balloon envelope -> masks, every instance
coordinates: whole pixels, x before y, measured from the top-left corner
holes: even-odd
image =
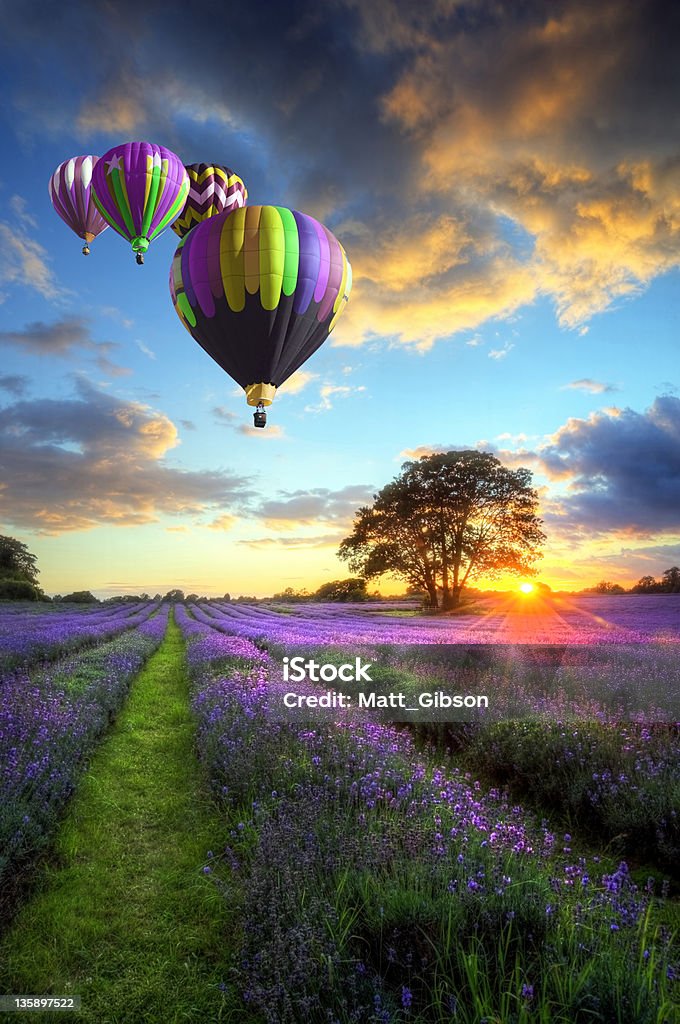
[[[95,205],[91,187],[93,172],[99,158],[93,155],[84,155],[71,158],[61,163],[57,168],[48,183],[49,195],[55,211],[75,234],[89,243],[99,234],[108,227],[108,223],[100,213]]]
[[[328,229],[308,215],[277,206],[251,206],[218,215],[196,226],[178,245],[170,272],[170,289],[176,312],[193,338],[232,377],[245,389],[249,405],[271,404],[276,389],[315,352],[329,335],[347,300],[351,287],[351,268],[343,247]]]
[[[247,198],[247,190],[240,176],[226,166],[201,163],[185,166],[191,183],[186,203],[179,216],[172,225],[172,230],[181,238],[198,223],[224,212],[230,212],[245,205]]]
[[[94,168],[92,181],[95,201],[98,209],[111,226],[123,237],[130,241],[134,251],[141,254],[147,251],[150,242],[172,223],[184,206],[189,189],[189,177],[179,157],[167,148],[147,142],[133,142],[115,146],[102,156]]]

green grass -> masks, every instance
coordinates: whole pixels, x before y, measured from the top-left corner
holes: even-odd
[[[129,701],[110,734],[93,759],[60,830],[52,860],[45,867],[33,897],[20,912],[0,947],[0,993],[81,995],[83,1009],[68,1019],[106,1024],[183,1021],[196,1022],[243,1019],[220,990],[237,929],[228,905],[204,870],[209,849],[219,852],[225,828],[204,790],[193,750],[194,722],[190,714],[184,640],[172,619],[163,643],[134,682]],[[7,1019],[54,1020],[53,1014],[12,1014]]]

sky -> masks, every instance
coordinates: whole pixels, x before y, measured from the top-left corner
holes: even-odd
[[[538,578],[555,589],[581,589],[605,579],[626,585],[680,563],[680,63],[680,7],[663,2],[496,0],[309,0],[189,7],[174,0],[0,3],[3,30],[0,46],[0,534],[19,538],[37,555],[41,586],[50,594],[88,588],[98,595],[168,591],[263,596],[351,575],[335,554],[358,509],[397,474],[404,461],[431,452],[474,447],[532,471],[547,539]],[[265,430],[256,430],[242,392],[189,336],[174,313],[167,278],[177,239],[170,229],[154,241],[141,268],[121,237],[107,229],[83,258],[80,243],[51,208],[46,184],[60,161],[140,138],[165,145],[187,162],[216,162],[234,168],[247,184],[250,203],[276,203],[313,215],[340,239],[353,266],[352,296],[328,341],[278,393]],[[403,590],[403,584],[386,580],[384,592]]]

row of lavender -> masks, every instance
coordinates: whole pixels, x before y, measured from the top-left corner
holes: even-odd
[[[482,614],[462,613],[456,616],[395,618],[356,606],[308,603],[288,607],[212,602],[203,609],[208,614],[216,613],[231,624],[233,631],[251,639],[266,636],[270,642],[310,644],[377,643],[401,644],[506,643],[592,644],[637,643],[680,640],[680,595],[625,595],[582,598],[524,599],[500,598],[485,605]]]
[[[361,650],[380,667],[388,666],[391,688],[404,692],[442,688],[447,692],[491,694],[492,705],[472,722],[420,722],[412,727],[419,738],[456,752],[472,770],[509,786],[518,798],[530,797],[566,820],[578,820],[582,831],[612,843],[621,855],[636,857],[677,876],[680,863],[680,732],[677,727],[680,692],[680,660],[675,642],[658,643],[543,646],[513,645],[379,645]],[[340,647],[339,661],[360,651],[349,639],[363,628],[363,616],[347,608],[340,609],[332,628],[326,633],[311,607],[309,623],[274,614],[279,621],[266,634],[262,630],[273,614],[254,606],[209,605],[192,607],[194,617],[218,629],[255,638],[272,652],[291,651],[300,640],[301,628],[323,662],[333,658],[322,639],[333,636]],[[347,627],[354,617],[359,622],[355,632]]]
[[[35,605],[23,604],[19,606],[7,604],[0,607],[0,673],[6,673],[12,669],[59,657],[82,646],[99,643],[148,620],[158,607],[153,601],[136,604],[123,604],[86,609],[81,606],[59,606],[55,611],[42,604],[37,612]]]
[[[228,846],[212,855],[212,872],[226,899],[243,907],[243,955],[234,972],[244,1000],[268,1022],[456,1021],[479,1024],[480,1020],[588,1022],[632,1020],[657,1024],[675,1019],[671,938],[659,922],[664,906],[652,896],[652,884],[639,889],[624,863],[614,870],[573,855],[569,835],[559,838],[495,790],[483,795],[478,783],[417,753],[407,733],[361,720],[311,727],[283,721],[278,710],[283,684],[272,659],[242,635],[227,636],[178,607],[177,620],[188,639],[199,754],[232,826]]]
[[[0,902],[12,903],[23,875],[50,841],[58,820],[93,747],[124,702],[132,680],[162,640],[167,627],[169,605],[163,605],[152,617],[147,612],[134,630],[116,623],[117,636],[44,666],[21,668],[4,678],[0,687]],[[97,633],[79,633],[92,639]]]

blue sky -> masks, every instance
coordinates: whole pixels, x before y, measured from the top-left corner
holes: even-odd
[[[213,4],[197,19],[176,3],[71,3],[64,8],[29,0],[4,14],[0,194],[0,532],[21,538],[37,555],[48,593],[89,588],[100,594],[181,587],[202,593],[265,594],[348,575],[334,554],[357,509],[395,475],[404,459],[436,450],[480,446],[533,471],[548,537],[539,577],[553,586],[578,589],[604,578],[628,584],[680,562],[680,377],[677,351],[680,190],[677,17],[664,3],[495,3],[429,0],[417,6],[391,0],[249,5],[236,16]],[[341,239],[353,266],[353,295],[331,338],[276,397],[266,431],[255,431],[241,392],[183,330],[170,301],[167,278],[176,238],[170,230],[154,242],[142,269],[114,231],[106,231],[83,259],[80,244],[51,209],[46,182],[61,160],[143,137],[172,148],[187,162],[216,161],[238,170],[249,190],[249,203],[280,203],[317,216]]]

